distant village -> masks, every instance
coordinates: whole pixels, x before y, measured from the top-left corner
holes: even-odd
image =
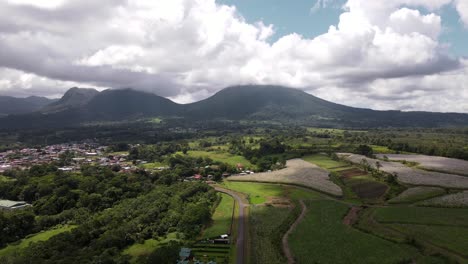
[[[79,172],[84,165],[101,166],[112,167],[113,170],[123,173],[130,173],[142,170],[149,172],[164,170],[170,168],[163,166],[145,166],[148,161],[140,160],[132,160],[128,159],[128,152],[107,152],[107,147],[92,143],[81,143],[77,144],[58,144],[35,148],[27,148],[11,150],[0,152],[0,178],[5,171],[14,170],[26,170],[36,165],[42,165],[54,162],[60,163],[62,154],[71,153],[72,159],[64,166],[58,167],[58,171],[69,172]],[[22,201],[0,200],[0,209],[17,209],[32,206]],[[210,184],[214,183],[214,175],[206,175],[194,174],[193,176],[187,177],[183,181],[204,181]],[[244,169],[242,164],[237,164],[238,173],[241,175],[251,174],[252,172]],[[219,169],[218,165],[211,165],[204,168]],[[227,177],[231,174],[224,172],[221,177]]]
[[[0,152],[0,173],[14,169],[22,170],[27,169],[35,165],[48,164],[52,162],[60,160],[60,155],[66,153],[67,151],[73,153],[72,164],[70,165],[57,168],[61,171],[79,171],[82,165],[91,165],[110,166],[119,165],[122,172],[127,172],[139,169],[133,163],[127,160],[128,153],[105,153],[107,146],[100,146],[96,144],[82,143],[84,144],[64,144],[52,145],[40,148],[26,148],[15,150]],[[138,163],[145,163],[145,161],[138,161]],[[163,166],[157,169],[165,169]]]
[[[62,144],[54,145],[38,148],[25,148],[0,152],[0,175],[6,171],[11,170],[25,170],[30,168],[35,165],[42,165],[60,161],[60,156],[67,152],[74,153],[70,165],[59,167],[58,171],[70,172],[79,171],[83,165],[91,165],[115,167],[119,168],[120,172],[132,172],[140,169],[133,162],[127,160],[128,153],[105,153],[107,146],[100,146],[96,144],[83,143],[81,144]],[[31,206],[23,201],[0,200],[0,209],[6,209],[8,210],[19,209]],[[165,167],[158,167],[157,170],[167,169]],[[145,161],[136,161],[140,164],[145,163]]]

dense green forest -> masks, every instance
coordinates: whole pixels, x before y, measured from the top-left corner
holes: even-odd
[[[0,211],[0,229],[3,230],[0,242],[0,247],[23,238],[28,235],[60,225],[72,225],[77,226],[72,231],[57,235],[44,242],[39,242],[15,255],[4,256],[1,263],[78,263],[89,262],[112,263],[125,262],[127,258],[120,253],[126,246],[152,238],[157,238],[176,232],[185,239],[190,240],[199,234],[203,225],[209,221],[212,208],[217,199],[214,190],[204,183],[182,183],[183,176],[195,173],[194,168],[205,166],[212,161],[179,156],[175,156],[171,161],[173,169],[149,174],[142,170],[133,174],[116,173],[109,168],[84,166],[79,173],[66,173],[59,171],[55,165],[34,166],[27,171],[11,171],[4,174],[16,180],[0,182],[0,192],[3,198],[15,200],[24,200],[33,204],[32,208],[16,211]]]

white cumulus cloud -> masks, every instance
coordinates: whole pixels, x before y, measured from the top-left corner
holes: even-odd
[[[229,85],[246,84],[277,84],[295,87],[334,101],[355,106],[383,109],[394,108],[409,110],[468,111],[468,107],[460,101],[468,100],[466,89],[467,62],[449,55],[445,44],[439,41],[442,19],[435,10],[453,2],[449,0],[412,0],[378,1],[348,0],[337,25],[330,25],[328,32],[312,39],[293,33],[281,37],[272,43],[269,38],[274,34],[274,26],[262,22],[248,23],[234,6],[221,5],[213,0],[102,0],[62,1],[52,7],[41,6],[42,1],[11,0],[0,3],[0,70],[0,94],[23,94],[35,92],[50,96],[56,95],[72,85],[118,88],[127,87],[149,91],[182,102],[187,102],[204,98]],[[23,76],[33,76],[25,83],[17,82]],[[455,100],[461,104],[436,104]],[[423,14],[417,7],[423,7],[430,11]],[[332,2],[317,1],[321,7]],[[463,7],[462,0],[458,0],[459,12]]]

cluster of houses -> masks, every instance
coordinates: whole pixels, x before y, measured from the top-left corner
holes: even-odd
[[[70,165],[58,168],[58,170],[68,172],[79,171],[82,165],[95,165],[113,167],[111,166],[119,165],[121,172],[131,172],[135,171],[139,168],[127,160],[128,154],[123,153],[115,154],[106,154],[105,151],[106,147],[93,144],[59,144],[57,145],[52,145],[40,148],[26,148],[14,150],[9,150],[4,152],[0,152],[0,173],[14,169],[23,170],[28,169],[35,165],[48,164],[52,162],[60,160],[60,155],[68,151],[73,153],[74,157]],[[137,163],[146,163],[143,161],[137,161]]]
[[[52,145],[40,148],[26,148],[14,150],[9,150],[4,152],[0,152],[0,173],[12,169],[27,169],[34,165],[48,164],[54,161],[58,161],[61,154],[67,151],[73,152],[79,158],[73,159],[77,163],[90,163],[95,162],[95,159],[104,151],[105,147],[92,144],[59,144],[57,145]],[[62,170],[70,170],[70,168],[62,168]]]

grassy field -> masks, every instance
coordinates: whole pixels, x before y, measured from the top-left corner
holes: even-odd
[[[392,150],[385,146],[374,145],[370,145],[374,153],[383,154],[394,154],[397,152],[393,150]]]
[[[192,150],[194,151],[189,151],[186,153],[190,156],[195,157],[204,157],[202,158],[208,157],[215,161],[218,161],[226,163],[235,166],[240,163],[246,168],[253,169],[255,169],[255,166],[248,161],[248,160],[241,156],[237,155],[233,155],[229,153],[221,151],[206,151]]]
[[[77,226],[71,225],[66,225],[64,226],[58,226],[52,229],[31,235],[21,240],[17,243],[11,244],[6,247],[2,249],[0,249],[0,256],[6,256],[12,254],[13,254],[17,251],[23,249],[27,247],[32,243],[38,242],[41,241],[45,241],[54,236],[61,233],[69,231],[70,231]]]
[[[151,163],[142,164],[139,166],[145,169],[155,169],[161,167],[165,167],[169,165],[159,162],[153,162]]]
[[[140,244],[141,243],[136,243],[129,247],[125,249],[122,253],[123,254],[132,256],[131,263],[136,263],[138,257],[148,255],[152,253],[155,249],[171,241],[180,241],[177,237],[177,233],[169,233],[166,238],[161,238],[160,240],[152,239],[145,240],[144,243]]]
[[[296,187],[290,186],[284,186],[286,196],[294,200],[300,200],[298,199],[309,200],[318,199],[323,197],[323,195],[317,192]]]
[[[256,183],[240,182],[233,182],[225,181],[223,184],[224,187],[235,191],[247,194],[248,198],[250,204],[261,204],[266,202],[268,197],[280,197],[284,194],[284,189],[281,185],[271,184]]]
[[[413,207],[407,207],[399,206],[397,207],[392,207],[376,208],[375,218],[378,222],[385,223],[396,223],[417,224],[440,225],[463,226],[468,227],[468,209],[444,208]]]
[[[348,210],[348,206],[331,200],[307,201],[308,212],[303,222],[300,223],[289,239],[290,245],[298,263],[400,263],[403,261],[409,261],[417,254],[417,249],[409,246],[396,244],[391,242],[357,230],[342,223],[342,219]]]
[[[117,156],[122,155],[127,155],[130,153],[127,151],[120,151],[118,152],[113,152],[106,154],[109,155]]]
[[[321,154],[316,154],[312,155],[308,155],[303,157],[302,159],[306,161],[316,165],[322,168],[329,170],[333,168],[344,167],[348,165],[347,163],[339,161],[336,161],[325,155]]]
[[[209,227],[204,230],[202,238],[210,238],[224,234],[230,233],[231,223],[234,204],[234,199],[230,196],[221,192],[221,200],[215,211],[212,216],[213,223]]]

